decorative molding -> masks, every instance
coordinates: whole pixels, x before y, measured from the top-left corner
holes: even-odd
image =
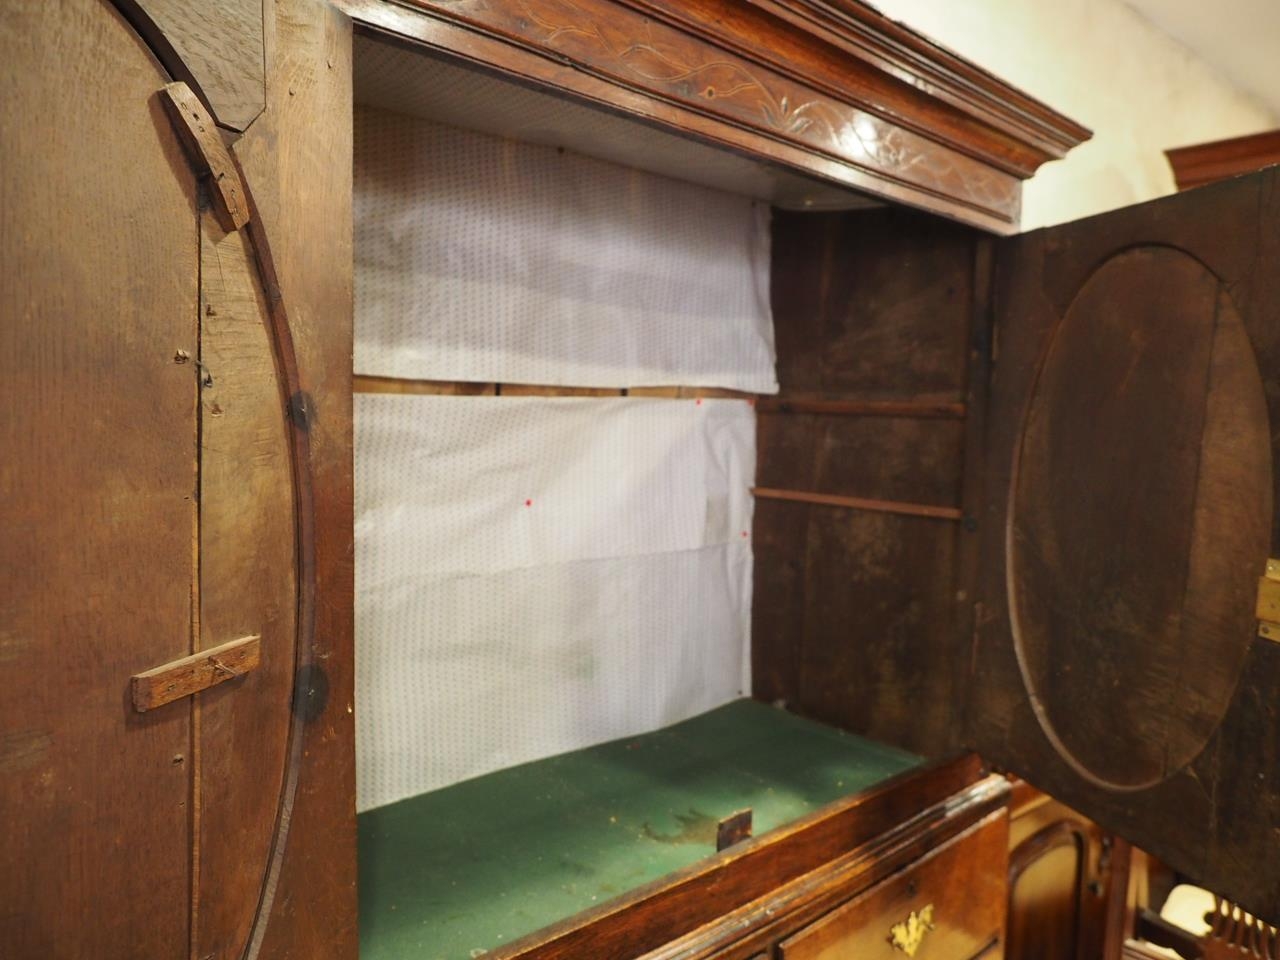
[[[1280,956],[1280,930],[1250,914],[1237,905],[1214,894],[1214,910],[1205,918],[1210,920],[1211,930],[1203,937],[1204,960],[1277,960]]]
[[[867,109],[1025,180],[1045,161],[1062,158],[1070,149],[1091,136],[1091,131],[908,27],[855,0],[760,0],[748,7],[730,0],[707,0],[693,5],[673,0],[623,0],[632,5],[677,18],[692,30],[713,36],[722,45],[735,47],[741,55],[766,63],[838,98],[858,89]],[[763,31],[772,34],[769,46],[756,45],[753,35]]]
[[[1016,228],[1020,199],[1019,181],[1087,136],[1088,131],[867,8],[844,1],[762,0],[756,6],[709,0],[692,5],[661,0],[402,0],[339,0],[348,14],[368,27],[455,54],[525,82],[543,83],[646,121],[663,123],[750,155],[1001,232]],[[532,70],[529,53],[555,66]],[[411,10],[430,17],[429,23],[414,20]]]
[[[1280,129],[1258,134],[1168,150],[1165,154],[1173,171],[1179,192],[1219,180],[1250,173],[1271,165],[1280,164]]]

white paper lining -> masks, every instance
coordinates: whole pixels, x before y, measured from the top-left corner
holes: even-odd
[[[545,146],[523,143],[362,106],[355,113],[355,372],[404,378],[611,387],[666,385],[716,386],[765,393],[777,392],[769,300],[769,210],[761,202]]]
[[[497,769],[677,722],[749,692],[750,537],[755,457],[755,410],[742,401],[508,398],[360,395],[356,397],[357,742],[359,810],[368,809]]]

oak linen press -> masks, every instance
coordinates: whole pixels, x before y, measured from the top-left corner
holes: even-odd
[[[1010,773],[1268,921],[1280,920],[1280,599],[1273,457],[1280,406],[1280,181],[1273,170],[1067,225],[1016,236],[1021,181],[1089,136],[1080,126],[855,0],[344,0],[22,1],[0,21],[3,75],[0,331],[0,583],[1,957],[134,958],[779,958],[1004,956],[1018,923],[1007,916],[1024,861],[1063,832],[1052,823],[1010,852]],[[357,813],[353,396],[394,403],[441,395],[495,398],[607,399],[620,409],[728,411],[756,449],[749,530],[750,689],[681,723],[498,770]],[[762,210],[778,390],[673,382],[573,383],[356,375],[352,370],[356,213],[352,141],[372,112],[503,139],[535,113],[534,146],[739,198]],[[1102,869],[1092,846],[1072,875]],[[638,215],[618,196],[619,232]]]

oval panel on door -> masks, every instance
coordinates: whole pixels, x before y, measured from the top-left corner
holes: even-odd
[[[1254,590],[1268,552],[1272,510],[1271,439],[1263,385],[1249,337],[1228,292],[1199,261],[1170,247],[1154,246],[1124,250],[1097,268],[1079,291],[1050,340],[1028,408],[1013,474],[1008,535],[1010,611],[1017,657],[1037,718],[1057,751],[1083,778],[1115,790],[1139,789],[1162,781],[1194,758],[1206,745],[1229,705],[1255,631]]]
[[[240,635],[261,635],[261,663],[254,672],[196,695],[200,749],[197,787],[200,799],[198,878],[194,932],[196,957],[229,960],[242,956],[262,897],[285,785],[296,661],[298,591],[295,490],[286,403],[269,315],[254,254],[243,230],[225,233],[208,210],[201,217],[200,354],[201,359],[199,576],[201,648],[210,648]]]

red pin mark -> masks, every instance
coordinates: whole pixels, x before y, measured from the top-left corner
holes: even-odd
[[[524,503],[525,507],[531,507],[533,502],[532,499],[526,499]]]

